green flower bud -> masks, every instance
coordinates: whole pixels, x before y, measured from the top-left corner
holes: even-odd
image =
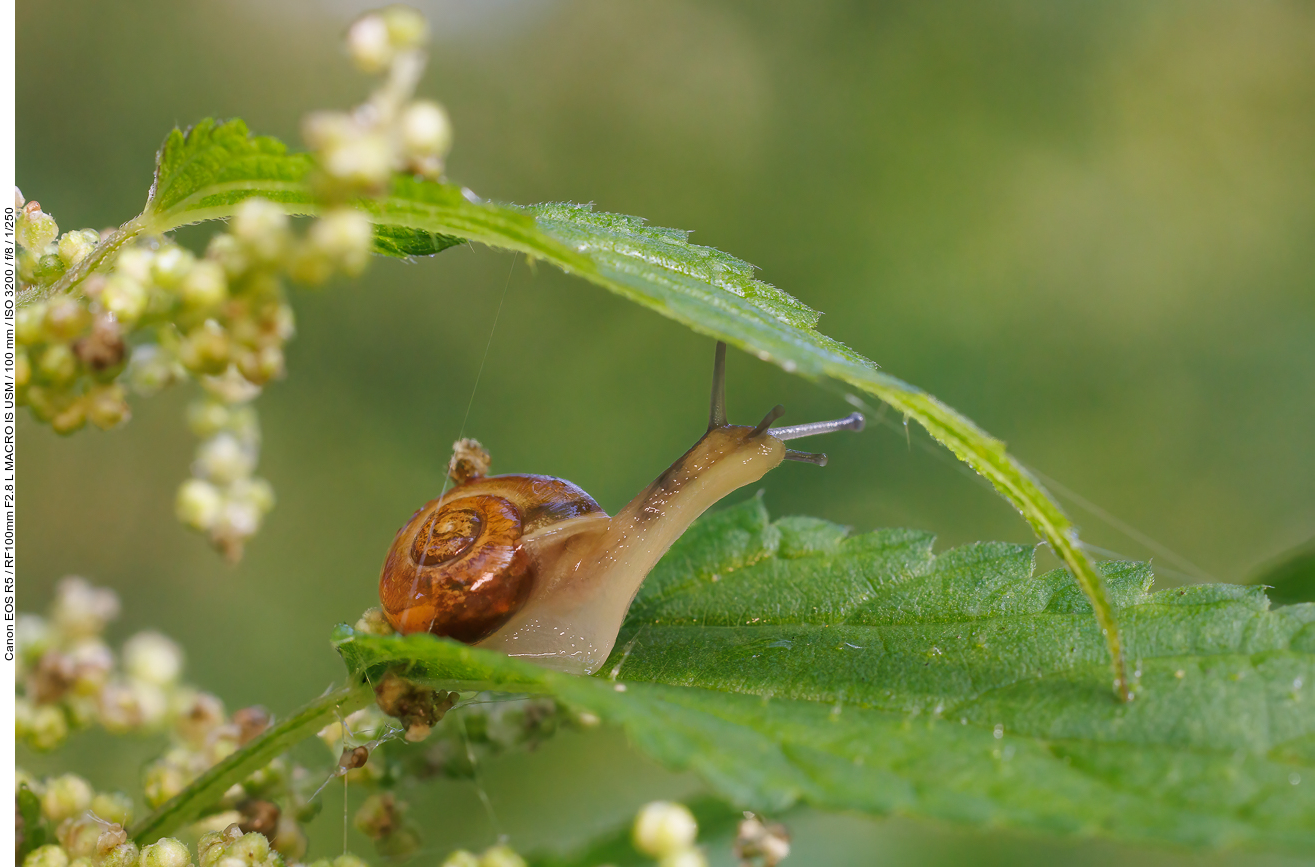
[[[345,853],[335,858],[332,863],[333,867],[370,867],[362,858],[350,853]]]
[[[285,371],[283,351],[277,346],[266,346],[257,350],[240,353],[237,359],[237,368],[249,382],[261,386],[276,378],[281,378]]]
[[[200,531],[207,531],[214,525],[223,506],[223,497],[218,488],[206,480],[193,478],[186,481],[179,488],[175,504],[177,519],[187,526]]]
[[[197,474],[219,485],[226,485],[238,479],[249,476],[255,467],[256,457],[252,450],[244,447],[235,436],[227,432],[222,432],[202,443],[198,450],[196,466]]]
[[[130,825],[133,807],[132,799],[127,795],[121,792],[97,793],[93,799],[90,808],[95,815],[106,821],[124,826]]]
[[[191,330],[183,341],[179,349],[179,359],[185,368],[195,373],[210,374],[222,373],[228,366],[232,346],[229,336],[223,327],[213,319],[208,319],[201,325]]]
[[[144,285],[125,273],[114,273],[107,279],[100,298],[101,305],[122,323],[128,326],[136,322],[146,310],[149,296]]]
[[[644,806],[637,815],[633,829],[633,841],[636,848],[647,855],[661,857],[688,849],[692,846],[697,835],[697,823],[687,808],[677,803],[658,801]]]
[[[708,867],[706,858],[703,852],[697,848],[690,848],[667,854],[660,859],[658,867]]]
[[[85,406],[88,419],[101,430],[108,430],[130,419],[131,412],[125,398],[125,390],[123,386],[116,383],[94,387],[85,397]]]
[[[278,205],[266,199],[254,197],[244,201],[238,206],[232,221],[232,233],[258,262],[276,262],[285,250],[289,239],[288,228],[289,218]]]
[[[39,302],[17,309],[15,318],[16,339],[20,345],[29,346],[45,341],[47,337],[45,330],[45,317],[48,304]]]
[[[74,267],[89,255],[99,242],[99,235],[94,230],[84,229],[67,232],[58,242],[59,255],[66,267]]]
[[[527,867],[527,862],[507,845],[497,845],[486,850],[479,859],[479,867]]]
[[[120,253],[113,266],[114,271],[128,277],[135,282],[144,286],[150,284],[152,280],[153,262],[155,255],[152,251],[144,247],[129,247]]]
[[[23,862],[23,867],[68,867],[69,857],[59,845],[49,844],[35,849],[28,854]]]
[[[371,13],[360,18],[352,24],[348,31],[346,42],[349,54],[357,68],[368,74],[375,74],[385,71],[391,62],[395,53],[388,27],[383,17],[377,13]]]
[[[92,860],[95,867],[138,867],[140,857],[138,848],[133,842],[125,842],[118,845],[99,857]]]
[[[143,773],[143,795],[150,808],[157,808],[181,792],[188,785],[189,780],[183,769],[167,761],[158,760],[146,766]]]
[[[481,867],[480,859],[472,853],[466,850],[458,850],[451,853],[442,864],[441,867]]]
[[[317,252],[349,274],[358,274],[365,267],[373,242],[373,228],[366,214],[351,208],[340,208],[329,211],[312,226],[308,234],[309,243]]]
[[[169,245],[158,251],[151,262],[151,279],[157,285],[166,289],[173,289],[189,274],[195,263],[195,256],[189,251],[177,245]]]
[[[216,307],[224,301],[228,292],[227,281],[222,266],[211,259],[196,264],[181,281],[180,294],[185,305],[194,309],[208,309]]]
[[[93,858],[96,854],[99,841],[106,828],[102,822],[88,812],[68,819],[59,824],[57,833],[61,844],[71,858]]]
[[[228,426],[230,419],[230,414],[228,406],[221,402],[213,399],[203,399],[192,403],[187,409],[187,420],[192,433],[198,437],[205,438],[211,437]]]
[[[91,311],[76,298],[63,295],[50,300],[46,305],[45,320],[42,325],[47,338],[56,341],[69,341],[84,334],[91,325]]]
[[[113,590],[95,587],[81,577],[71,576],[61,580],[57,586],[55,602],[52,607],[52,618],[55,625],[69,637],[87,637],[99,635],[107,623],[116,618],[120,610],[119,600]]]
[[[25,352],[20,349],[13,358],[13,384],[20,388],[32,381],[32,361]]]
[[[69,435],[81,429],[86,424],[86,408],[84,402],[80,399],[76,399],[54,414],[50,419],[51,428],[56,433],[62,435]]]
[[[226,858],[237,858],[244,864],[256,867],[271,862],[271,848],[269,842],[262,834],[252,832],[244,835],[228,847]]]
[[[50,821],[57,823],[88,810],[95,792],[85,779],[73,774],[67,774],[48,781],[42,800],[43,815]]]
[[[398,50],[409,50],[423,47],[429,41],[429,27],[427,19],[415,9],[400,4],[387,7],[380,12],[386,25],[390,41]]]
[[[197,844],[198,857],[201,867],[214,867],[225,857],[229,844],[242,835],[235,825],[231,825],[223,831],[205,833],[199,840]],[[230,828],[237,833],[230,833]]]
[[[58,226],[54,218],[42,211],[38,202],[32,200],[24,206],[17,216],[15,238],[18,244],[32,252],[43,251],[46,246],[55,241],[59,234]]]
[[[32,709],[30,717],[26,722],[23,735],[25,741],[36,750],[49,751],[59,747],[67,739],[69,732],[68,721],[64,712],[58,705],[37,705]]]
[[[158,632],[148,631],[136,634],[125,643],[122,651],[124,672],[131,678],[160,686],[168,686],[177,681],[183,667],[183,655],[179,645]]]
[[[39,256],[34,274],[35,279],[38,284],[47,285],[54,283],[66,272],[66,266],[62,258],[56,253],[47,253]]]
[[[78,374],[78,360],[69,345],[64,343],[55,343],[48,346],[41,355],[38,362],[38,372],[44,380],[57,384],[63,384],[72,380]]]
[[[164,838],[146,846],[141,850],[140,859],[140,867],[191,867],[192,861],[190,853],[186,846],[178,840],[173,838]]]

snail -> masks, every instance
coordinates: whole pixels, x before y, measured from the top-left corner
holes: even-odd
[[[787,459],[825,466],[826,456],[787,449],[785,441],[842,430],[862,430],[865,421],[859,412],[838,420],[771,428],[784,410],[778,404],[754,427],[726,423],[724,391],[726,344],[717,343],[709,426],[698,442],[614,516],[609,516],[584,490],[564,479],[524,474],[487,476],[488,454],[459,444],[450,469],[456,486],[418,510],[396,535],[381,571],[379,589],[384,614],[392,627],[403,634],[427,632],[534,661],[546,667],[577,674],[593,674],[608,657],[629,607],[647,573],[696,518],[728,494],[755,481]]]

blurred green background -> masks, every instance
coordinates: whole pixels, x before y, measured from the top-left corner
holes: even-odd
[[[1244,579],[1315,529],[1315,5],[1297,2],[753,2],[429,0],[436,50],[421,92],[447,104],[458,132],[449,175],[486,197],[521,202],[571,199],[697,231],[693,238],[755,262],[764,277],[826,313],[820,327],[1004,437],[1021,460],[1096,503],[1197,568],[1157,555],[1161,582]],[[195,446],[182,421],[187,389],[136,403],[130,426],[62,441],[30,422],[21,426],[21,608],[40,611],[59,576],[75,572],[118,589],[126,607],[115,634],[157,626],[185,643],[191,678],[229,701],[286,712],[342,675],[327,632],[375,602],[376,573],[395,529],[439,487],[448,447],[463,425],[492,450],[496,471],[542,472],[573,479],[613,511],[683,451],[703,428],[712,343],[591,286],[483,249],[458,248],[417,264],[377,261],[362,281],[295,296],[300,332],[289,352],[290,375],[258,401],[266,435],[261,470],[276,486],[280,503],[239,567],[229,567],[172,518],[172,500]],[[119,224],[143,205],[155,149],[169,128],[211,115],[236,117],[294,144],[304,111],[355,104],[369,87],[341,55],[340,33],[363,4],[352,0],[48,0],[18,4],[18,182],[67,228]],[[772,512],[816,514],[864,530],[897,524],[936,531],[943,547],[978,539],[1032,540],[1028,529],[1003,501],[896,419],[828,442],[830,468],[787,464],[763,481]],[[501,828],[518,847],[571,843],[629,816],[646,798],[694,793],[698,781],[655,768],[614,733],[562,736],[536,753],[493,761],[483,779]],[[792,815],[798,864],[1256,863],[1254,856],[1194,854],[802,812]],[[847,412],[842,395],[732,352],[729,382],[731,418],[753,421],[779,400],[793,423]],[[452,846],[487,846],[495,835],[470,783],[442,783],[415,797],[433,864]],[[81,766],[102,786],[135,786],[136,765],[160,745],[83,737],[51,759],[24,758],[34,769]],[[1087,541],[1126,557],[1149,558],[1154,550],[1070,502]],[[343,814],[335,796],[313,830],[315,853],[335,853]],[[182,235],[200,245],[209,229]]]

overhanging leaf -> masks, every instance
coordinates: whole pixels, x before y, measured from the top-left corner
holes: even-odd
[[[1104,690],[1105,647],[1086,601],[1061,572],[1034,577],[1031,548],[997,543],[971,545],[933,556],[926,534],[889,530],[855,536],[815,518],[771,521],[757,499],[708,517],[677,543],[644,585],[602,677],[577,678],[425,635],[380,639],[340,627],[334,641],[353,672],[372,677],[390,666],[441,685],[549,693],[624,727],[637,746],[673,767],[694,769],[720,794],[747,808],[776,812],[800,801],[824,808],[913,815],[981,825],[1198,845],[1251,844],[1283,848],[1315,845],[1315,702],[1306,698],[1315,677],[1315,604],[1273,609],[1257,588],[1222,585],[1151,591],[1149,567],[1139,564],[1106,564],[1137,674],[1134,703],[1114,703]]]

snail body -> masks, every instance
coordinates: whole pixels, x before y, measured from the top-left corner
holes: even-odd
[[[388,622],[401,633],[428,632],[535,661],[547,667],[581,675],[595,672],[610,653],[628,609],[645,577],[667,550],[702,513],[731,492],[752,483],[787,459],[825,464],[825,456],[796,452],[784,446],[786,440],[843,429],[862,429],[863,418],[856,413],[842,420],[781,428],[768,427],[782,412],[778,406],[756,427],[726,424],[724,409],[724,343],[717,347],[711,418],[707,433],[615,516],[609,516],[587,493],[569,481],[538,475],[484,476],[478,463],[453,476],[460,483],[416,512],[394,539],[380,575],[380,597]]]

